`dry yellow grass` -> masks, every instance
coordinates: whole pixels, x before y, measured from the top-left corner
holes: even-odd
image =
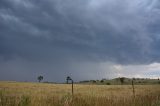
[[[130,85],[82,85],[78,84],[74,85],[74,93],[73,97],[70,93],[71,93],[71,85],[67,84],[54,84],[36,83],[32,83],[12,82],[0,82],[0,106],[160,106],[160,85],[139,85],[135,86],[135,89],[136,95],[134,98],[132,91],[132,86]]]

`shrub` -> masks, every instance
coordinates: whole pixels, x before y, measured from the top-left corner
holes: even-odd
[[[108,81],[106,84],[107,85],[111,85]]]
[[[105,81],[103,80],[99,81],[102,83]]]

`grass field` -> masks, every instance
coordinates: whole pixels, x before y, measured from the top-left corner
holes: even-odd
[[[78,84],[74,85],[74,94],[72,97],[71,92],[71,85],[69,84],[56,84],[36,83],[32,83],[12,82],[2,82],[1,80],[0,85],[0,106],[160,106],[160,85],[136,85],[135,88],[135,96],[133,95],[132,90],[132,86],[130,85],[82,85]]]

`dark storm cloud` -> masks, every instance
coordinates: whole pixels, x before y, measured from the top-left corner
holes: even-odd
[[[160,61],[159,49],[160,33],[159,29],[160,25],[159,21],[160,13],[159,0],[137,0],[133,1],[125,0],[123,2],[120,0],[99,0],[101,1],[93,0],[44,0],[0,0],[0,59],[1,63],[5,62],[9,64],[13,64],[15,59],[15,65],[14,70],[18,69],[18,64],[24,61],[24,72],[31,73],[27,72],[27,68],[26,64],[31,64],[29,70],[39,70],[45,68],[42,72],[46,69],[50,72],[54,70],[62,70],[66,69],[66,72],[62,71],[63,72],[53,71],[59,73],[66,75],[69,70],[71,70],[71,64],[74,68],[73,64],[80,61],[85,62],[111,62],[119,64],[146,64]],[[57,68],[60,64],[68,68]],[[36,61],[38,65],[33,65]],[[6,70],[4,66],[2,70]],[[19,70],[23,70],[22,66]],[[39,69],[35,68],[39,66]]]

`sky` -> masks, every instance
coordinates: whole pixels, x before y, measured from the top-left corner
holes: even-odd
[[[107,79],[119,77],[157,78],[160,77],[160,4],[160,0],[0,0],[0,80],[31,81],[37,81],[37,76],[41,75],[44,77],[44,81],[64,82],[67,76],[71,76],[72,79],[76,81],[94,79],[100,79],[105,78]]]

